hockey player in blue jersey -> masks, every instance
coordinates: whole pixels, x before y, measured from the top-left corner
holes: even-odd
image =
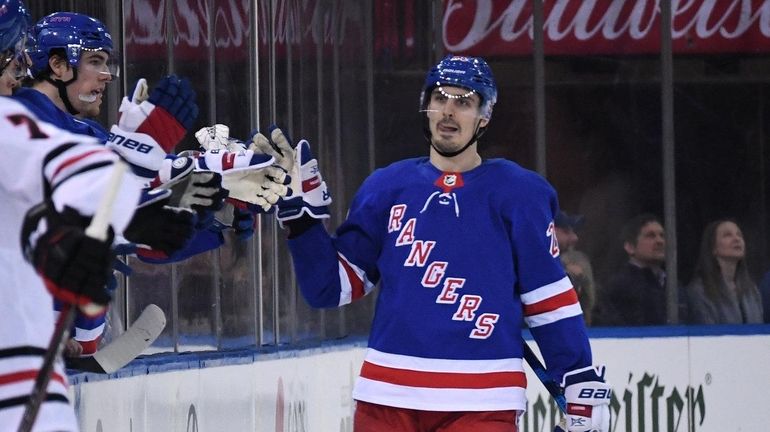
[[[604,381],[604,367],[592,367],[592,355],[576,293],[560,264],[553,219],[559,208],[555,191],[543,177],[504,159],[481,159],[477,142],[489,124],[498,93],[490,68],[482,58],[448,56],[428,72],[420,97],[420,109],[430,147],[429,156],[400,161],[371,173],[354,197],[346,219],[331,237],[320,220],[328,217],[331,200],[307,141],[298,143],[292,178],[294,195],[278,203],[277,219],[289,230],[288,243],[300,289],[307,302],[314,307],[341,307],[380,287],[366,356],[352,395],[357,402],[354,420],[355,431],[516,431],[518,419],[526,407],[521,325],[526,322],[539,346],[553,379],[561,383],[568,404],[567,431],[609,431],[609,387]]]

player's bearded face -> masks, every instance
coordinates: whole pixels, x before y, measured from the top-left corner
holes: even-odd
[[[488,120],[481,118],[479,113],[480,99],[476,93],[463,88],[446,86],[433,88],[427,108],[427,112],[433,145],[444,151],[450,152],[463,147],[471,140],[478,126],[484,127]]]
[[[78,75],[77,80],[68,86],[67,89],[69,100],[78,112],[85,117],[94,117],[99,114],[106,86],[112,79],[107,63],[109,56],[103,51],[86,51],[81,56],[78,67]]]

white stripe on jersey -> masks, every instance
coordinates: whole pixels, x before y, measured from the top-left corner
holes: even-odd
[[[525,316],[524,320],[528,327],[532,328],[552,323],[562,319],[580,315],[582,314],[582,309],[579,303],[573,303],[573,304],[562,307],[552,311],[536,315],[529,316]]]
[[[527,305],[536,303],[555,296],[573,288],[572,283],[566,275],[564,278],[554,282],[525,293],[522,293],[520,297],[523,304]]]
[[[525,389],[521,387],[502,387],[486,389],[442,389],[407,387],[358,377],[353,392],[353,399],[383,405],[413,409],[437,411],[465,411],[526,410],[526,400]]]
[[[452,373],[479,373],[502,372],[523,372],[523,360],[519,358],[493,359],[473,360],[461,360],[426,358],[395,354],[385,353],[372,348],[368,348],[365,357],[368,362],[382,366],[419,371],[441,372]]]

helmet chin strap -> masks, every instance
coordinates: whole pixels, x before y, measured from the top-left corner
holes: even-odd
[[[486,127],[480,127],[481,120],[480,118],[477,124],[473,135],[467,143],[463,147],[458,150],[453,151],[449,152],[438,149],[433,143],[431,139],[431,135],[429,132],[426,137],[427,137],[431,147],[441,156],[450,158],[458,155],[462,153],[482,136],[486,130]]]
[[[67,81],[58,80],[54,80],[49,77],[51,76],[46,77],[45,80],[52,84],[57,88],[59,95],[63,102],[67,110],[71,115],[76,115],[80,112],[74,108],[70,101],[66,90],[67,86],[73,83],[77,78],[77,68],[72,68],[73,72],[73,78]]]

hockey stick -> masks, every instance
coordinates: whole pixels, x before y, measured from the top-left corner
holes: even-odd
[[[564,395],[562,394],[560,385],[553,380],[548,374],[545,367],[526,341],[522,337],[522,342],[524,353],[524,358],[549,393],[553,398],[563,414],[566,413],[566,400]]]
[[[66,359],[66,367],[83,371],[97,373],[112,373],[123,367],[138,356],[153,343],[165,328],[166,318],[162,310],[156,304],[149,304],[129,328],[114,340],[96,352],[93,356],[72,358]]]
[[[73,322],[77,308],[69,304],[64,304],[58,318],[41,366],[36,377],[31,394],[26,404],[18,432],[25,432],[31,431],[42,403],[47,394],[47,390],[56,360],[61,353],[69,336],[70,328]],[[123,176],[127,169],[127,164],[119,160],[114,165],[112,173],[108,181],[107,188],[89,225],[85,230],[85,234],[92,238],[104,241],[107,237],[113,204],[117,195]]]

